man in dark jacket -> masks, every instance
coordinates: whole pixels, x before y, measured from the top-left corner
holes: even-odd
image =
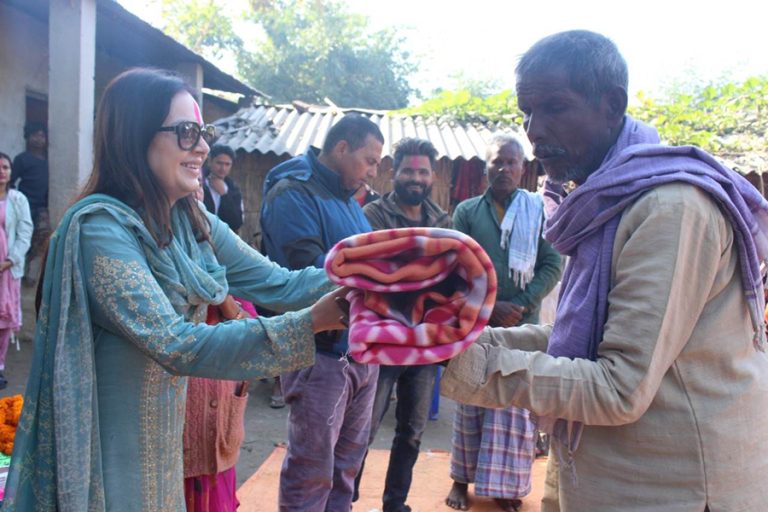
[[[372,408],[378,374],[378,365],[359,364],[346,357],[347,337],[345,332],[316,335],[317,355],[314,366],[282,375],[284,401],[290,406],[288,448],[281,472],[279,506],[281,511],[350,511],[354,481],[367,448]],[[370,231],[370,226],[354,196],[357,189],[376,176],[384,140],[379,128],[369,120],[359,115],[347,115],[330,129],[319,156],[311,149],[304,155],[289,160],[272,169],[265,179],[261,220],[265,249],[273,261],[292,270],[310,266],[322,267],[326,254],[335,243],[349,236]]]
[[[242,196],[240,189],[229,176],[235,159],[235,153],[229,146],[221,145],[214,145],[210,151],[204,184],[204,203],[207,209],[229,225],[233,232],[237,232],[243,223]]]
[[[369,444],[373,442],[377,431],[388,409],[393,388],[397,383],[397,424],[389,461],[383,497],[383,512],[406,512],[412,510],[405,503],[411,484],[413,468],[419,453],[420,441],[427,423],[437,369],[435,365],[418,365],[414,366],[381,366],[374,403]],[[394,190],[365,206],[364,211],[374,230],[397,228],[424,227],[451,228],[452,222],[449,215],[430,199],[437,151],[429,141],[415,138],[405,138],[398,143],[393,160]],[[362,475],[362,467],[356,483],[356,491]]]
[[[47,152],[47,127],[41,122],[30,122],[24,126],[24,136],[26,143],[26,150],[15,157],[13,162],[12,169],[11,183],[28,198],[34,229],[30,249],[27,254],[27,260],[23,281],[25,285],[30,286],[35,283],[35,277],[40,271],[31,264],[38,256],[42,257],[51,233],[48,207],[49,171]]]

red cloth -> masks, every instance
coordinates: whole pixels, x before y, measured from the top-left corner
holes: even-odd
[[[461,161],[456,164],[457,168],[451,193],[451,198],[453,203],[457,204],[466,199],[479,195],[482,191],[484,165],[482,161],[474,160],[468,161]]]

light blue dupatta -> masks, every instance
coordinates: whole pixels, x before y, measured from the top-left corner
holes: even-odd
[[[189,317],[190,309],[222,302],[228,292],[224,267],[218,265],[209,244],[197,244],[188,219],[177,206],[172,212],[173,242],[161,250],[134,209],[108,195],[96,194],[83,199],[68,210],[51,239],[45,269],[41,306],[34,339],[34,354],[7,482],[3,510],[104,511],[105,503],[94,357],[93,331],[86,287],[87,272],[81,260],[80,231],[82,222],[91,213],[107,213],[135,235],[143,249],[152,272],[178,313]]]

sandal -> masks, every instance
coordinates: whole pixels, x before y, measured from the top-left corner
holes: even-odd
[[[271,408],[275,409],[279,409],[285,407],[285,403],[284,399],[282,395],[274,395],[270,397],[269,406]]]

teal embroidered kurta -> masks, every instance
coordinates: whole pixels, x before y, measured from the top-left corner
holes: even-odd
[[[244,243],[217,218],[209,214],[212,244],[196,242],[186,217],[173,208],[174,239],[168,247],[158,248],[134,210],[107,196],[95,195],[78,202],[65,216],[52,239],[35,342],[35,353],[17,437],[3,510],[120,511],[184,511],[182,435],[185,413],[186,375],[236,380],[271,376],[313,364],[315,349],[309,309],[276,317],[227,322],[211,326],[200,322],[209,303],[220,303],[228,292],[279,311],[306,307],[333,288],[320,268],[290,271],[276,265]]]

